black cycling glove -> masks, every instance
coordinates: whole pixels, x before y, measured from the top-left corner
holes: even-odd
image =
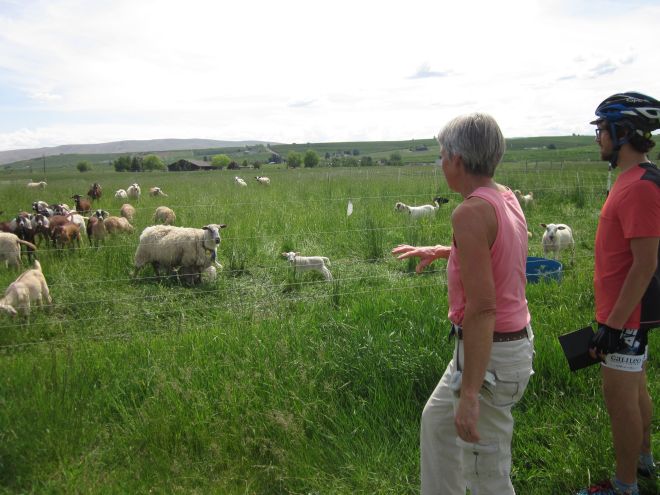
[[[595,348],[597,355],[614,353],[623,348],[621,339],[622,335],[622,330],[616,329],[603,324],[600,324],[597,331],[591,339],[590,348]]]

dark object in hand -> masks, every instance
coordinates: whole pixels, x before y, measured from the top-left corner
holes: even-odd
[[[592,338],[590,348],[595,349],[596,355],[604,355],[617,352],[623,348],[621,340],[622,334],[622,330],[616,329],[608,326],[604,324],[600,324],[597,331]]]

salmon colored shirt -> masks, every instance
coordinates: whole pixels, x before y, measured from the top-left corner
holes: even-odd
[[[478,197],[488,202],[494,208],[498,225],[496,238],[490,250],[492,270],[496,294],[496,308],[495,331],[502,333],[515,332],[525,327],[531,321],[525,294],[526,279],[525,271],[528,248],[527,224],[524,215],[517,199],[512,191],[508,189],[502,192],[490,188],[480,187],[467,197]],[[459,248],[454,239],[447,266],[448,282],[449,319],[456,325],[462,325],[466,299],[461,279],[458,252]]]

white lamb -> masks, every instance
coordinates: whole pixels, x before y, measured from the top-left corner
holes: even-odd
[[[533,192],[530,191],[530,192],[524,196],[520,190],[514,190],[514,193],[518,200],[521,206],[522,206],[526,207],[532,205],[534,200],[533,196]]]
[[[543,223],[539,225],[545,229],[542,239],[542,244],[544,252],[544,256],[547,256],[549,252],[555,260],[559,258],[560,251],[570,248],[572,253],[571,262],[574,262],[575,244],[571,228],[565,224],[545,224]]]
[[[255,178],[259,184],[266,185],[270,185],[270,178],[269,178],[265,176],[257,176]]]
[[[35,303],[40,306],[44,304],[44,300],[49,305],[52,301],[46,281],[43,275],[39,261],[34,260],[34,268],[23,272],[6,290],[4,295],[0,300],[0,310],[11,316],[16,316],[19,311],[26,316],[30,314],[30,309],[31,303]]]
[[[234,180],[235,184],[242,187],[247,187],[247,183],[241,178],[237,176],[233,178],[235,179]]]
[[[306,271],[311,270],[316,271],[322,274],[326,280],[331,281],[333,280],[332,274],[327,268],[330,264],[328,257],[316,256],[301,256],[296,252],[285,252],[281,255],[292,265],[296,271]]]
[[[448,199],[437,197],[433,199],[433,205],[428,204],[419,206],[410,206],[400,202],[395,203],[395,210],[398,212],[404,212],[409,214],[410,218],[418,218],[426,216],[431,216],[436,213],[442,203],[447,203]]]
[[[160,270],[164,269],[168,274],[171,270],[178,269],[184,275],[187,282],[192,284],[201,280],[201,273],[213,264],[218,264],[216,260],[216,250],[221,241],[220,230],[227,226],[224,224],[210,224],[200,229],[158,225],[145,228],[140,237],[140,242],[135,254],[135,276],[147,264],[151,264],[156,272],[156,276],[160,276]]]
[[[133,183],[132,185],[128,187],[126,191],[129,198],[135,199],[139,199],[141,194],[141,190],[139,185],[137,183]]]
[[[121,206],[120,211],[120,216],[124,217],[125,218],[130,222],[132,222],[135,216],[136,212],[135,208],[130,204],[126,203]]]
[[[114,197],[117,199],[128,199],[128,195],[125,189],[119,189],[115,192]]]
[[[161,206],[156,209],[153,217],[153,221],[168,225],[172,225],[176,220],[176,216],[175,212],[171,209],[165,206]]]
[[[0,232],[0,261],[4,261],[6,266],[18,269],[21,265],[21,250],[20,246],[24,245],[33,250],[37,249],[35,245],[27,241],[19,239],[18,236],[12,233],[4,232]]]

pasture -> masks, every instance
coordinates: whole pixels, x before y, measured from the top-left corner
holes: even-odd
[[[0,315],[0,491],[7,493],[58,493],[411,494],[419,492],[419,420],[423,406],[452,355],[448,338],[445,261],[436,261],[423,275],[414,274],[414,262],[399,262],[388,253],[396,244],[450,244],[450,213],[462,198],[448,190],[439,167],[425,166],[239,171],[128,174],[94,170],[85,174],[63,169],[49,175],[46,191],[27,191],[24,178],[0,176],[2,220],[38,200],[72,203],[71,194],[85,194],[93,181],[101,182],[105,194],[97,205],[117,216],[121,203],[111,193],[136,181],[142,186],[142,199],[130,202],[137,208],[134,234],[109,238],[100,247],[91,247],[85,236],[80,249],[40,249],[38,253],[54,302],[51,308],[33,311],[28,322]],[[568,223],[576,240],[575,265],[565,264],[563,282],[529,285],[527,293],[536,339],[535,375],[515,414],[513,483],[519,494],[540,495],[567,493],[610,474],[614,459],[597,366],[570,374],[556,336],[589,324],[593,318],[593,239],[607,180],[607,164],[592,162],[558,168],[504,163],[495,178],[513,189],[534,192],[535,204],[527,209],[531,255],[542,256],[540,223]],[[173,279],[155,280],[149,267],[136,278],[130,276],[138,237],[160,204],[174,209],[178,226],[199,227],[211,223],[226,223],[217,257],[224,266],[216,280],[187,288]],[[329,257],[333,283],[314,272],[293,273],[280,253],[290,251]],[[394,211],[395,201],[423,205],[439,194],[451,200],[434,217],[413,221]],[[659,397],[657,335],[651,334],[649,373],[652,396]],[[4,290],[17,274],[0,266],[0,289]],[[145,191],[158,185],[170,196],[151,199]],[[655,454],[660,453],[658,414],[653,425]],[[257,185],[254,175],[269,175],[272,186]],[[246,189],[232,183],[235,174],[249,182]],[[355,207],[352,216],[345,215],[349,199]]]

